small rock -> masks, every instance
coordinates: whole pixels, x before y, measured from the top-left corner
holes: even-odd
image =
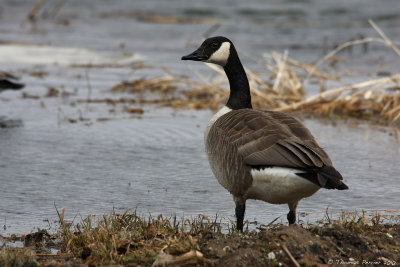
[[[269,254],[268,252],[268,258],[269,260],[273,260],[276,259],[275,253],[274,252],[270,252]]]
[[[225,246],[223,249],[224,252],[227,253],[225,252],[230,252],[231,250],[232,249],[228,246]]]
[[[393,238],[393,236],[391,234],[387,233],[386,234],[389,238]]]

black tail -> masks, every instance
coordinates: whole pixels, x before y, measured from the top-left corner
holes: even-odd
[[[341,183],[336,189],[341,190],[346,190],[350,188],[345,184],[342,182]]]
[[[327,189],[333,189],[344,190],[348,189],[348,186],[342,182],[343,178],[342,176],[334,167],[330,166],[324,166],[320,168],[307,169],[302,173],[297,173],[295,174],[306,179],[310,181],[315,184]]]

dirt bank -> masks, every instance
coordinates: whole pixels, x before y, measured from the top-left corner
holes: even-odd
[[[201,250],[206,258],[215,260],[216,266],[272,266],[281,263],[285,266],[294,266],[296,262],[302,266],[320,266],[324,264],[340,265],[349,264],[400,265],[400,225],[391,226],[385,225],[379,232],[369,231],[361,233],[356,233],[338,224],[332,224],[321,227],[313,227],[306,229],[297,225],[292,226],[276,225],[272,229],[246,234],[220,238],[216,238],[212,236],[205,236],[201,242]]]
[[[266,229],[258,229],[241,233],[234,230],[234,225],[229,225],[227,230],[216,218],[211,220],[207,217],[200,215],[196,218],[189,219],[165,218],[161,215],[154,217],[140,217],[135,213],[113,214],[97,219],[89,217],[74,225],[64,221],[64,210],[60,215],[60,232],[51,235],[44,230],[26,235],[5,237],[0,237],[0,266],[69,266],[73,265],[94,266],[114,265],[131,266],[331,266],[355,265],[372,266],[400,266],[400,224],[385,224],[379,214],[371,218],[358,214],[343,213],[337,220],[326,219],[316,225],[295,225],[289,226],[278,224],[270,226]]]

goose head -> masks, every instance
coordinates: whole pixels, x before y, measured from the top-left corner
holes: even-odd
[[[230,109],[239,109],[252,108],[250,90],[249,84],[246,73],[240,61],[239,57],[233,44],[230,40],[225,37],[219,36],[209,38],[204,41],[199,48],[190,54],[182,57],[182,60],[188,60],[199,61],[216,64],[222,66],[229,81],[230,87],[230,95],[226,106]]]
[[[219,65],[223,67],[227,64],[233,47],[232,42],[228,39],[219,35],[218,37],[212,37],[207,39],[203,42],[199,48],[190,54],[182,57],[182,60],[187,60],[200,61],[209,63],[213,63]]]

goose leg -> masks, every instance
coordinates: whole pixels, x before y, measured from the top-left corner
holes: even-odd
[[[289,211],[288,215],[287,213],[287,218],[289,223],[290,224],[288,225],[293,224],[296,222],[296,211]]]
[[[239,231],[243,232],[243,223],[245,211],[245,203],[240,205],[236,204],[235,212],[237,221],[236,227]]]
[[[296,211],[298,203],[298,201],[297,201],[293,203],[289,203],[288,206],[289,204],[289,210],[290,210],[288,214],[287,213],[287,217],[289,225],[294,224],[296,221]]]

